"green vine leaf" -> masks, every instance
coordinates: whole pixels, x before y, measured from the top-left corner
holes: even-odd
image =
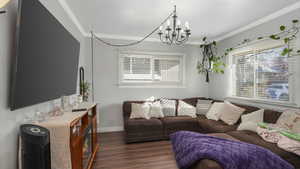
[[[296,19],[291,22],[295,23],[298,23],[300,21]]]
[[[300,50],[297,50],[297,53],[300,53]]]
[[[276,35],[270,35],[270,38],[274,40],[279,40],[281,38]]]
[[[287,28],[283,25],[281,25],[280,28],[281,31],[283,31]]]
[[[286,44],[289,43],[290,39],[288,38],[284,38],[284,41]]]
[[[203,41],[206,41],[207,37],[205,37],[201,40]]]
[[[200,45],[200,48],[203,48],[204,46],[205,45]]]
[[[212,44],[216,46],[216,41],[213,41]]]
[[[256,39],[260,40],[264,38],[263,37],[259,37]]]
[[[286,48],[282,51],[281,55],[284,56],[290,54],[293,50],[294,49]]]

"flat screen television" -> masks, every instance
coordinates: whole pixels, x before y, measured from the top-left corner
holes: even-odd
[[[76,93],[79,56],[80,48],[80,44],[48,10],[41,4],[39,0],[19,0],[19,6],[17,22],[16,49],[16,56],[14,60],[11,95],[11,101],[10,106],[12,110],[48,101],[64,96],[71,95]]]

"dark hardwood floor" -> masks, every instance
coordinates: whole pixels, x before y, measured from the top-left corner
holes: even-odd
[[[100,150],[98,151],[96,159],[94,165],[94,169],[178,169],[175,162],[174,157],[172,150],[172,147],[169,141],[164,141],[152,142],[129,144],[125,144],[123,140],[123,132],[116,132],[112,133],[107,133],[99,134],[98,136],[100,143]]]

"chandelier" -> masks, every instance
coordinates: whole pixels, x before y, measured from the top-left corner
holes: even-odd
[[[176,9],[176,5],[175,4],[172,18],[172,26],[170,18],[168,19],[166,23],[165,30],[163,30],[163,26],[162,25],[159,27],[159,31],[158,34],[160,38],[160,39],[163,43],[171,45],[173,44],[180,45],[186,42],[189,38],[191,34],[191,32],[188,21],[187,23],[186,21],[183,28],[182,24],[181,26],[181,22],[178,18]]]

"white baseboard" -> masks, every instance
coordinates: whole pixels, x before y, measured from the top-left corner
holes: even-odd
[[[99,127],[97,131],[100,133],[114,132],[123,131],[124,129],[124,127],[122,126],[114,126],[112,127]]]

